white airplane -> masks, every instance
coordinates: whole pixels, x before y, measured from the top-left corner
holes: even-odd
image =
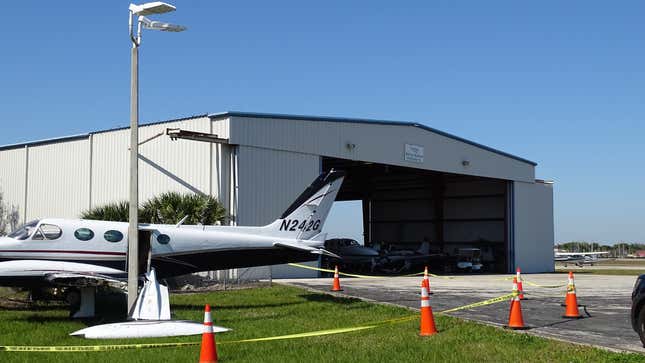
[[[574,264],[580,267],[582,267],[586,264],[592,265],[598,262],[598,256],[609,254],[609,252],[561,252],[557,251],[553,253],[555,262],[563,263],[565,267],[570,263]]]
[[[321,233],[325,221],[343,181],[344,173],[333,170],[319,176],[290,206],[279,219],[268,225],[259,227],[229,226],[175,225],[139,224],[139,234],[140,271],[145,272],[153,268],[159,278],[170,277],[195,272],[306,261],[313,260],[322,254],[338,257],[324,249],[325,234]],[[0,237],[0,286],[8,286],[32,288],[47,287],[62,287],[74,295],[75,301],[80,301],[80,309],[72,317],[88,317],[94,315],[94,295],[98,286],[125,287],[126,280],[127,223],[90,220],[42,219],[28,223],[5,237]]]

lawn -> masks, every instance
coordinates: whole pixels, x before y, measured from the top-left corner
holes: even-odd
[[[266,342],[228,343],[236,340],[355,326],[415,314],[407,309],[369,303],[354,299],[338,298],[280,285],[271,287],[210,293],[172,295],[172,309],[177,318],[201,321],[205,302],[213,305],[215,323],[235,330],[217,336],[220,362],[412,362],[426,361],[449,362],[577,362],[599,361],[620,362],[643,362],[643,356],[635,354],[619,354],[588,347],[578,346],[513,332],[445,316],[435,316],[440,334],[427,338],[418,337],[418,320],[414,320],[351,333]],[[184,342],[199,341],[199,337],[129,341],[93,341],[70,337],[66,334],[86,326],[81,322],[68,320],[65,308],[59,305],[36,305],[31,310],[18,306],[0,309],[0,345],[69,345],[124,344],[139,342]],[[194,362],[198,359],[199,347],[189,347],[74,353],[44,353],[0,352],[0,362],[50,361],[59,362]]]

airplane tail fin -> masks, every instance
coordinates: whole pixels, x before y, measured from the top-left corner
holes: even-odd
[[[279,219],[268,225],[263,227],[268,235],[279,237],[303,240],[318,238],[333,203],[339,191],[345,175],[345,172],[332,170],[328,172],[320,175],[286,210]]]

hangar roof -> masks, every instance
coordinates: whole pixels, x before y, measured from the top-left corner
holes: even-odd
[[[219,113],[203,114],[180,118],[147,123],[140,124],[141,127],[161,124],[203,117],[219,118],[226,117],[250,117],[255,118],[278,119],[299,120],[329,122],[351,123],[364,124],[389,125],[414,127],[446,137],[510,158],[535,166],[537,163],[470,140],[459,137],[454,135],[416,122],[383,120],[339,117],[313,116],[281,114],[267,113],[258,113],[234,111],[228,111]],[[33,146],[82,139],[94,134],[116,131],[130,128],[128,126],[101,130],[81,134],[40,140],[6,145],[0,146],[0,150],[5,150],[28,146]]]
[[[454,135],[422,124],[416,122],[402,121],[383,120],[356,118],[316,116],[281,114],[265,113],[257,113],[233,111],[209,114],[208,117],[216,118],[233,116],[257,118],[295,120],[311,121],[334,122],[384,125],[405,126],[414,127],[437,134],[501,155],[536,166],[537,163],[521,157],[463,138]]]

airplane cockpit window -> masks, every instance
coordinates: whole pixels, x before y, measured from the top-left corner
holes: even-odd
[[[8,235],[7,237],[12,238],[18,240],[24,240],[28,238],[33,232],[39,221],[38,220],[34,220],[27,223],[22,226]]]
[[[104,233],[104,239],[109,242],[114,242],[112,243],[120,242],[123,238],[124,237],[122,233],[116,230],[109,230]]]
[[[79,240],[84,241],[88,241],[94,238],[94,232],[91,230],[87,228],[78,228],[74,233],[75,237]]]
[[[60,238],[62,234],[62,230],[58,226],[50,224],[41,224],[36,231],[32,237],[32,240],[54,240]]]

